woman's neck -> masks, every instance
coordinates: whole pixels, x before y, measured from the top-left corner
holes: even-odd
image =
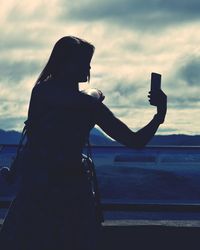
[[[73,92],[76,91],[76,92],[79,91],[79,83],[71,79],[61,78],[63,77],[58,77],[54,80],[56,81],[58,85],[62,86],[63,88]]]

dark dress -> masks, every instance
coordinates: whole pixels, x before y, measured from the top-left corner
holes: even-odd
[[[18,193],[11,206],[4,222],[0,235],[0,244],[2,250],[66,250],[95,250],[101,239],[101,225],[96,216],[94,202],[90,184],[86,175],[82,169],[81,160],[82,149],[88,137],[90,131],[96,123],[107,133],[120,142],[129,146],[134,134],[128,127],[115,117],[105,105],[92,97],[78,91],[70,92],[64,87],[57,87],[53,81],[47,81],[35,86],[32,92],[28,116],[27,147],[27,152],[28,158],[26,166],[22,170],[22,177]]]

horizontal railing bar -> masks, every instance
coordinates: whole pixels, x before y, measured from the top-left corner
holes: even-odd
[[[200,147],[198,144],[197,146],[193,145],[182,145],[184,146],[178,145],[148,145],[141,149],[139,149],[139,151],[147,149],[186,149],[190,150],[195,149],[200,149]],[[121,148],[129,150],[138,150],[136,149],[129,148],[123,145],[91,145],[93,149],[94,148]],[[16,147],[19,145],[17,144],[0,144],[0,147]]]
[[[200,212],[200,204],[124,204],[116,203],[112,204],[106,203],[108,204],[102,204],[102,210],[105,211],[116,211],[139,212]]]
[[[134,212],[200,212],[200,204],[136,204],[116,203],[102,203],[101,206],[102,210],[105,211],[115,211]],[[6,209],[10,207],[11,201],[2,201],[4,200],[0,201],[0,208]]]

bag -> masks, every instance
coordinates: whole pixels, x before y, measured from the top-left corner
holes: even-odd
[[[10,168],[6,167],[1,168],[0,171],[0,175],[8,184],[12,184],[16,181],[19,180],[26,164],[28,157],[29,157],[28,152],[26,145],[26,143],[24,146],[24,142],[26,135],[27,129],[27,125],[25,121],[25,125],[22,132],[19,144],[17,148],[17,152],[15,157],[12,163],[11,164]]]
[[[100,194],[98,186],[98,181],[96,175],[94,162],[92,160],[88,155],[82,154],[82,164],[85,171],[88,177],[88,181],[89,180],[92,192],[93,195],[95,208],[97,220],[101,223],[102,222],[104,222],[104,219],[101,204]]]

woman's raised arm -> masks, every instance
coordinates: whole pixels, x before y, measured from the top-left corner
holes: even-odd
[[[150,96],[150,105],[152,103],[156,104],[157,108],[157,113],[149,123],[145,126],[136,132],[134,132],[126,125],[120,120],[112,114],[113,113],[102,103],[97,114],[97,121],[96,123],[104,132],[117,141],[128,147],[133,148],[141,148],[145,146],[149,142],[156,132],[160,124],[164,122],[164,120],[166,113],[167,98],[165,94],[161,91],[158,93],[150,93],[149,98]]]

